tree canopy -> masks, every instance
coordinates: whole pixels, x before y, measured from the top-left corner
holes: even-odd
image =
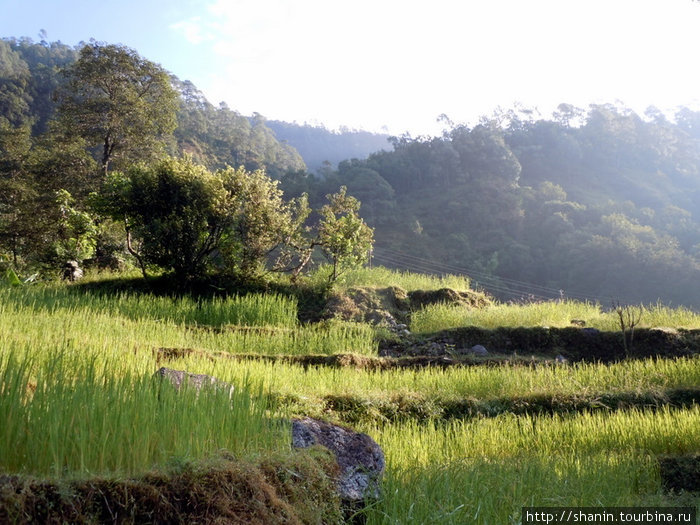
[[[163,137],[169,135],[175,129],[176,92],[172,89],[168,74],[158,65],[141,57],[136,51],[124,46],[92,42],[81,47],[78,60],[63,71],[68,82],[58,91],[60,121],[64,127],[87,141],[89,145],[99,148],[101,165],[105,173],[115,158],[123,157],[127,161],[152,158],[152,152],[162,144]]]

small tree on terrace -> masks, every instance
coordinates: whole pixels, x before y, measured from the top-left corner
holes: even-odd
[[[298,244],[304,222],[310,213],[305,195],[289,202],[282,200],[283,192],[278,187],[279,182],[268,177],[262,169],[250,172],[241,167],[236,170],[229,168],[220,172],[225,187],[231,196],[235,196],[235,207],[231,230],[227,238],[227,246],[222,250],[222,254],[230,259],[231,267],[246,279],[253,277],[262,269],[269,255],[280,247]],[[278,264],[273,268],[282,271],[283,267]]]
[[[326,195],[330,203],[323,206],[320,211],[322,218],[319,225],[317,242],[327,259],[331,262],[333,270],[329,278],[331,282],[335,281],[342,272],[349,268],[360,264],[366,261],[373,242],[373,231],[358,214],[360,203],[356,198],[346,195],[347,188],[343,185],[337,194]]]

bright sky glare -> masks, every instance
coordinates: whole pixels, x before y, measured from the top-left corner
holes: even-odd
[[[443,113],[456,123],[475,123],[479,116],[491,114],[496,107],[509,108],[518,103],[548,115],[561,101],[584,107],[591,103],[621,102],[641,114],[650,104],[669,111],[681,105],[700,108],[700,69],[697,65],[700,42],[700,3],[689,0],[277,0],[121,0],[113,3],[82,0],[0,0],[0,36],[28,36],[39,41],[39,31],[45,29],[49,41],[59,40],[72,45],[91,39],[128,45],[183,79],[190,79],[215,104],[222,101],[247,116],[256,111],[270,119],[323,124],[332,129],[341,126],[393,133],[439,134],[443,127],[436,119]]]

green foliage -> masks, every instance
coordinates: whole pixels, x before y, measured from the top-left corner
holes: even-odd
[[[305,197],[286,203],[276,183],[261,170],[251,173],[242,167],[238,169],[228,168],[213,173],[194,163],[190,156],[181,160],[166,159],[151,168],[141,165],[133,167],[124,174],[116,173],[107,178],[104,193],[96,198],[95,207],[113,218],[124,222],[129,249],[142,266],[151,264],[173,271],[177,277],[187,280],[214,270],[248,280],[259,275],[271,253],[283,247],[296,248],[302,244],[302,225],[310,213]]]
[[[373,241],[373,231],[358,214],[360,202],[352,196],[346,195],[347,188],[343,186],[338,193],[326,196],[330,203],[323,206],[320,211],[322,217],[318,230],[318,243],[333,267],[329,279],[332,283],[347,268],[355,267],[367,260]]]
[[[26,89],[30,74],[27,65],[9,43],[0,39],[0,120],[7,122],[15,126],[22,126],[28,119],[30,97]]]
[[[335,285],[337,289],[356,287],[380,287],[397,286],[407,291],[420,290],[437,290],[445,288],[449,288],[459,291],[465,291],[470,290],[470,279],[464,276],[448,275],[441,276],[389,269],[383,266],[375,266],[371,268],[365,267],[350,268],[338,278]],[[321,281],[326,280],[328,275],[331,270],[321,265],[317,270],[309,274],[308,280],[322,285]]]
[[[4,117],[0,117],[0,248],[12,254],[14,265],[17,265],[18,259],[28,251],[27,245],[37,236],[37,224],[35,212],[37,208],[37,191],[34,179],[27,169],[26,163],[30,152],[30,138],[28,126],[16,127],[10,124]]]
[[[572,320],[584,321],[585,326],[607,331],[616,331],[621,328],[617,311],[604,311],[600,305],[575,301],[549,301],[522,305],[514,304],[499,304],[480,309],[469,309],[438,304],[428,306],[412,314],[411,329],[419,333],[428,333],[453,328],[472,326],[486,328],[509,327],[542,327],[546,326],[563,328],[571,325]],[[666,327],[693,329],[700,328],[700,315],[686,308],[670,308],[660,304],[632,307],[637,313],[642,313],[642,322],[636,326],[645,328]]]
[[[688,413],[678,412],[613,414],[608,422],[604,416],[586,416],[571,418],[518,418],[510,416],[442,426],[410,424],[363,429],[377,438],[389,458],[384,489],[387,496],[369,512],[368,523],[469,523],[480,524],[521,523],[522,506],[546,505],[557,506],[576,505],[594,507],[661,505],[673,506],[676,495],[663,494],[657,473],[658,463],[653,453],[670,450],[683,452],[697,422],[697,410]],[[685,499],[687,505],[696,505],[696,499],[691,496]],[[675,417],[679,417],[679,428],[674,425]]]
[[[190,81],[181,81],[173,76],[172,82],[180,97],[177,115],[178,126],[174,132],[177,150],[192,155],[195,161],[213,170],[222,169],[228,166],[243,166],[250,171],[263,169],[274,179],[279,179],[288,171],[304,171],[306,167],[303,160],[293,147],[277,139],[262,117],[256,114],[254,118],[250,119],[231,109],[224,102],[215,108]]]
[[[232,267],[246,280],[259,274],[268,256],[283,245],[300,245],[302,226],[310,212],[304,195],[297,201],[288,203],[283,200],[281,191],[278,187],[278,181],[271,180],[261,169],[251,173],[241,167],[236,170],[229,168],[220,172],[224,187],[235,200],[232,227],[227,239],[227,245],[221,252],[228,261],[233,261]]]
[[[0,340],[7,351],[0,358],[0,416],[8,423],[0,428],[0,461],[5,472],[64,477],[138,473],[170,464],[165,480],[191,471],[192,464],[223,448],[238,456],[264,455],[288,446],[288,427],[278,422],[293,413],[330,417],[356,417],[358,429],[376,439],[386,454],[387,464],[381,500],[364,511],[369,523],[517,523],[521,507],[529,504],[574,505],[668,505],[691,500],[662,492],[656,455],[697,454],[700,414],[696,405],[668,410],[662,403],[650,410],[625,407],[625,399],[661,400],[675,388],[697,392],[700,369],[697,356],[635,360],[610,364],[576,363],[566,366],[504,364],[486,367],[362,368],[363,357],[353,356],[357,367],[339,367],[296,365],[283,359],[233,359],[230,354],[314,354],[364,349],[371,354],[372,329],[358,324],[297,325],[294,301],[277,296],[252,296],[203,300],[124,294],[115,296],[84,294],[74,287],[22,287],[0,289]],[[228,392],[204,391],[198,395],[189,389],[179,393],[151,381],[152,372],[162,365],[212,375],[236,386],[232,401]],[[278,470],[268,461],[265,472],[284,480],[298,479],[293,465]],[[674,324],[673,312],[659,306],[643,320],[667,318],[664,324]],[[542,399],[571,411],[535,415]],[[477,417],[445,411],[469,403],[482,408]],[[684,311],[676,319],[692,319],[692,312]],[[621,400],[614,410],[605,406],[613,399]],[[392,277],[384,269],[374,279]],[[580,411],[579,406],[595,406],[595,411]],[[306,490],[314,491],[311,481],[304,478]],[[507,412],[507,407],[519,407],[518,415]],[[369,279],[371,272],[362,270],[359,277]],[[573,312],[564,304],[565,317]]]
[[[2,283],[12,286],[19,286],[22,284],[19,278],[16,273],[10,266],[2,270]]]
[[[59,222],[59,238],[55,241],[54,246],[57,257],[63,261],[74,260],[80,263],[84,260],[93,256],[95,252],[98,230],[93,218],[88,212],[78,210],[74,207],[75,201],[69,192],[63,189],[56,192],[56,203],[59,208],[60,217]]]
[[[65,71],[67,83],[59,92],[60,103],[59,110],[63,127],[88,141],[90,145],[101,149],[100,163],[105,173],[114,159],[120,157],[131,160],[148,158],[157,147],[160,138],[171,133],[175,128],[176,93],[172,88],[167,74],[160,66],[141,57],[132,49],[118,45],[110,45],[92,41],[81,48],[79,59]]]
[[[97,203],[97,207],[116,220],[123,220],[130,249],[142,264],[153,264],[174,272],[178,278],[186,279],[205,274],[211,265],[211,255],[218,247],[228,228],[233,225],[235,198],[225,189],[222,178],[193,163],[191,159],[166,159],[151,167],[140,165],[130,168],[125,174],[117,173],[110,175],[106,181],[104,193]],[[140,245],[138,249],[132,246],[132,235]]]
[[[163,464],[172,458],[203,458],[223,448],[235,454],[279,450],[284,447],[280,434],[282,430],[266,417],[268,402],[259,386],[249,383],[238,383],[232,394],[226,389],[205,389],[201,392],[186,388],[178,392],[169,384],[145,375],[104,370],[85,356],[60,354],[34,368],[31,356],[18,357],[14,352],[8,352],[0,359],[0,413],[6,423],[0,431],[0,470],[14,473],[25,472],[56,477],[106,473],[133,474],[143,472],[158,463]]]

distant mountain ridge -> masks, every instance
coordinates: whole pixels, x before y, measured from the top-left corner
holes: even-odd
[[[370,154],[383,150],[390,150],[389,135],[342,128],[337,131],[328,130],[324,127],[305,124],[290,123],[276,120],[269,120],[265,123],[274,132],[277,139],[295,148],[304,160],[311,173],[317,173],[327,162],[334,166],[347,159],[366,159]]]

